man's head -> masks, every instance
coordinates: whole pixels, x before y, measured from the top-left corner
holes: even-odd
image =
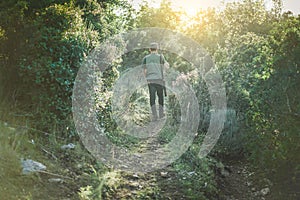
[[[158,49],[158,43],[153,42],[153,43],[150,44],[150,51],[153,52],[157,51]]]

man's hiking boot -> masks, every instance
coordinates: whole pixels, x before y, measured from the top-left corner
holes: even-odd
[[[157,115],[156,106],[155,105],[151,107],[152,115],[152,121],[157,121],[157,117],[158,119]]]
[[[165,114],[163,113],[159,115],[160,120],[161,119],[165,117]]]
[[[153,116],[152,119],[153,122],[158,120],[158,117],[157,116]]]
[[[159,118],[164,118],[165,116],[164,111],[164,107],[160,105],[159,106]]]

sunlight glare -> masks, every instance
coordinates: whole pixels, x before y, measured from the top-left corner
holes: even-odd
[[[182,9],[187,15],[192,16],[196,14],[201,8],[201,4],[203,1],[202,2],[198,0],[188,0],[184,1],[180,0],[172,0],[172,6],[176,9]]]

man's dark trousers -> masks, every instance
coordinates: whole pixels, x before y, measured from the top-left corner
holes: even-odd
[[[148,84],[150,96],[150,104],[154,120],[155,119],[157,118],[156,104],[155,106],[156,95],[157,93],[159,105],[159,116],[161,119],[164,115],[164,111],[163,107],[164,103],[163,89],[164,89],[162,85],[155,83],[150,83]]]

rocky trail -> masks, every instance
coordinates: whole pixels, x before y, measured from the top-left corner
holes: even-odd
[[[266,178],[266,175],[254,168],[244,158],[230,157],[215,158],[219,161],[214,168],[215,177],[217,185],[218,195],[214,196],[205,195],[205,197],[194,192],[204,191],[206,185],[201,188],[197,191],[198,185],[189,192],[194,183],[191,179],[197,179],[196,173],[202,173],[194,169],[187,171],[176,169],[172,164],[160,169],[146,173],[133,173],[111,169],[103,174],[95,174],[93,179],[89,178],[94,172],[90,171],[90,167],[81,165],[85,159],[77,153],[82,152],[72,148],[61,150],[60,153],[53,158],[53,154],[49,155],[51,150],[50,146],[42,148],[47,150],[47,154],[39,148],[34,149],[44,153],[37,159],[47,161],[47,171],[43,171],[29,176],[25,175],[11,175],[11,173],[18,174],[19,168],[13,172],[5,162],[1,162],[2,173],[0,178],[5,178],[8,170],[10,175],[6,182],[14,186],[12,187],[24,189],[17,194],[4,187],[0,189],[7,194],[0,194],[1,199],[15,196],[16,198],[23,195],[35,199],[63,199],[68,200],[79,199],[79,193],[83,194],[89,190],[85,191],[79,187],[91,185],[94,180],[100,181],[100,185],[95,189],[103,199],[169,199],[182,200],[186,199],[237,200],[298,200],[299,194],[297,181],[297,177],[292,185],[286,178],[287,167],[282,170],[282,177],[275,182]],[[137,153],[153,152],[162,148],[166,142],[161,139],[158,133],[164,124],[164,120],[155,123],[149,122],[147,130],[149,136],[142,139],[133,149]],[[1,161],[6,159],[3,154]],[[96,197],[92,199],[100,199]]]
[[[110,191],[111,196],[107,198],[116,199],[184,199],[202,199],[202,197],[197,198],[197,197],[190,198],[186,196],[184,190],[189,189],[181,187],[178,183],[179,179],[186,178],[179,175],[178,171],[174,170],[170,165],[154,172],[143,174],[130,173],[124,172],[120,173],[119,177],[121,185],[117,186],[114,191]],[[244,159],[235,159],[229,158],[228,160],[224,160],[220,165],[216,167],[217,171],[217,181],[219,192],[219,196],[217,199],[224,200],[265,200],[269,199],[271,191],[270,189],[272,185],[271,181],[265,178],[261,180],[258,178],[256,173]],[[153,151],[161,148],[163,144],[158,137],[157,133],[160,131],[165,121],[159,121],[155,123],[150,122],[147,129],[149,137],[146,138],[140,142],[136,148],[137,153],[143,153],[149,151]],[[216,199],[216,196],[211,198]]]
[[[268,199],[270,192],[270,188],[272,185],[271,181],[265,178],[260,180],[257,175],[247,162],[242,160],[231,160],[223,163],[227,163],[220,171],[218,179],[218,182],[221,193],[221,199],[224,200],[263,200]]]

